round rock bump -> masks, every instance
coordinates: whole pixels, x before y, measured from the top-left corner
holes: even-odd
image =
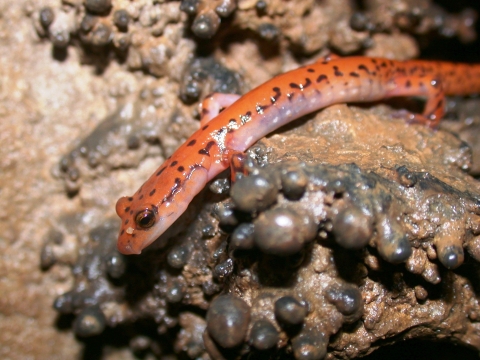
[[[39,13],[39,17],[40,23],[44,29],[46,29],[53,23],[55,16],[54,12],[53,12],[52,8],[47,6],[42,8]]]
[[[108,45],[111,41],[113,36],[112,29],[106,24],[101,23],[97,23],[92,30],[90,38],[90,43],[95,46],[104,46]]]
[[[126,264],[125,257],[121,254],[117,252],[114,253],[107,258],[107,271],[110,276],[115,279],[120,278],[125,272],[126,268]]]
[[[291,296],[285,296],[280,298],[275,302],[274,309],[275,317],[281,324],[293,326],[302,324],[307,314],[307,309],[297,300]]]
[[[232,348],[241,345],[245,339],[250,321],[250,308],[246,302],[234,295],[228,294],[219,296],[211,303],[206,315],[207,325],[207,330],[212,339],[223,348]]]
[[[300,360],[320,360],[324,358],[327,352],[328,339],[326,337],[323,333],[315,329],[304,329],[301,333],[292,340],[292,346],[295,358],[295,359]]]
[[[366,214],[357,206],[348,206],[339,211],[337,215],[332,219],[333,233],[338,244],[347,249],[360,249],[367,245],[373,234],[373,221],[372,217]]]
[[[231,190],[231,196],[236,206],[236,208],[242,211],[251,213],[257,211],[261,211],[267,208],[274,203],[275,203],[278,192],[278,190],[273,181],[262,175],[251,175],[239,179],[233,186]]]
[[[129,13],[124,9],[119,9],[114,12],[113,17],[113,21],[119,30],[126,31],[128,28],[128,26],[130,19]]]
[[[279,339],[279,334],[277,330],[271,322],[265,319],[260,319],[254,323],[250,332],[250,337],[249,341],[252,346],[259,350],[266,350],[274,347],[277,343]]]
[[[167,288],[166,297],[167,301],[170,303],[178,303],[183,299],[184,295],[184,291],[183,287],[180,283],[174,282]]]
[[[228,258],[227,260],[215,266],[213,273],[214,278],[218,279],[222,279],[232,274],[234,270],[234,264],[232,259]]]
[[[438,258],[441,263],[448,269],[454,269],[458,267],[463,263],[464,259],[464,254],[463,250],[460,246],[454,245],[451,245],[437,249]]]
[[[385,260],[394,264],[404,262],[412,255],[412,249],[407,237],[402,231],[399,224],[392,222],[386,215],[378,215],[378,223],[377,228],[379,239],[378,238],[377,248],[379,253]]]
[[[220,16],[223,17],[227,17],[231,15],[236,8],[236,1],[232,0],[224,0],[215,8],[215,12]]]
[[[364,31],[367,29],[369,20],[367,16],[362,12],[358,11],[357,11],[352,14],[352,15],[350,19],[349,24],[352,29],[356,31]]]
[[[76,318],[74,322],[73,327],[75,334],[82,337],[87,337],[97,335],[103,332],[106,326],[106,320],[104,314],[98,306],[89,306],[91,307],[84,308]]]
[[[111,7],[111,0],[85,0],[84,3],[86,8],[89,12],[96,13],[104,13],[108,11]]]
[[[360,310],[363,306],[363,302],[361,294],[359,289],[353,285],[345,284],[337,284],[328,288],[326,295],[327,300],[335,306],[339,312],[340,312],[344,315],[350,315],[354,314]]]
[[[236,218],[232,203],[220,203],[215,207],[214,212],[216,216],[219,221],[220,226],[230,228],[238,225],[238,219]]]
[[[262,0],[258,0],[255,5],[256,10],[260,12],[265,12],[267,9],[268,5],[266,1]]]
[[[82,32],[87,33],[91,31],[94,27],[98,21],[97,17],[93,16],[89,14],[85,14],[80,23],[80,29]]]
[[[303,218],[291,209],[276,208],[278,209],[269,210],[263,213],[255,220],[254,225],[255,228],[254,235],[255,244],[264,252],[268,254],[280,256],[287,256],[292,255],[300,251],[303,247],[306,240],[305,235],[305,222]]]
[[[194,34],[200,38],[208,39],[214,36],[218,29],[220,25],[220,17],[213,10],[209,10],[204,13],[197,16],[194,21],[191,28]]]
[[[228,194],[228,193],[230,189],[230,183],[229,179],[224,178],[222,179],[217,179],[212,182],[209,187],[209,190],[216,194]]]
[[[170,266],[176,269],[180,269],[183,268],[188,261],[189,257],[189,252],[186,246],[179,246],[175,248],[168,254],[167,261]]]
[[[74,309],[73,300],[73,295],[72,291],[70,291],[58,296],[55,300],[53,306],[53,308],[61,314],[68,314],[72,313]]]
[[[200,0],[182,0],[180,6],[180,10],[190,15],[195,15],[197,11],[199,6]]]
[[[282,172],[280,178],[283,192],[288,199],[293,200],[297,200],[301,198],[304,193],[309,180],[305,173],[300,169],[295,170],[291,170],[284,172]]]
[[[243,249],[245,250],[253,248],[254,244],[254,225],[251,223],[242,223],[234,230],[230,238],[230,244],[233,248],[238,249]]]

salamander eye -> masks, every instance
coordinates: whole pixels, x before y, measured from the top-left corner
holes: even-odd
[[[138,227],[145,229],[149,228],[153,226],[155,222],[155,215],[153,211],[149,209],[146,209],[136,214],[135,221]]]

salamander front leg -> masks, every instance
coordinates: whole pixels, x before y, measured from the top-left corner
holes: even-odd
[[[228,107],[240,98],[240,95],[235,94],[213,93],[206,97],[203,101],[200,106],[200,110],[201,118],[200,122],[201,126],[205,125],[219,114],[221,110]]]
[[[236,180],[239,174],[242,175],[247,175],[248,173],[246,166],[247,155],[245,153],[241,152],[235,152],[231,157],[230,161],[231,179],[232,185]]]

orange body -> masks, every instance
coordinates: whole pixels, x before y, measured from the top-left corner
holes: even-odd
[[[335,59],[323,58],[317,62],[277,76],[242,96],[222,94],[213,94],[203,102],[201,126],[140,188],[133,196],[120,198],[117,203],[116,210],[122,221],[118,242],[118,250],[124,254],[138,254],[162,234],[185,210],[195,195],[199,193],[209,181],[230,165],[233,155],[243,152],[262,137],[280,127],[306,114],[336,103],[351,102],[369,102],[397,96],[421,96],[426,98],[424,114],[409,114],[409,120],[421,122],[433,127],[439,122],[444,113],[445,95],[464,95],[480,93],[480,65],[474,65],[414,60],[402,62],[378,58],[352,57]]]

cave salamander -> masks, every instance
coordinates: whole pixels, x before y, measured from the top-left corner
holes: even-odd
[[[426,99],[423,114],[402,113],[407,119],[433,127],[437,125],[444,113],[445,95],[464,95],[480,93],[480,65],[417,60],[397,61],[387,59],[363,57],[333,58],[327,56],[312,64],[278,75],[242,96],[216,93],[207,97],[202,104],[200,128],[163,163],[133,196],[120,198],[116,205],[116,211],[121,220],[121,226],[117,247],[122,254],[138,254],[155,240],[180,217],[192,200],[210,180],[229,167],[234,170],[238,163],[235,159],[261,138],[280,127],[306,114],[336,103],[357,102],[370,102],[397,96],[420,96]]]

